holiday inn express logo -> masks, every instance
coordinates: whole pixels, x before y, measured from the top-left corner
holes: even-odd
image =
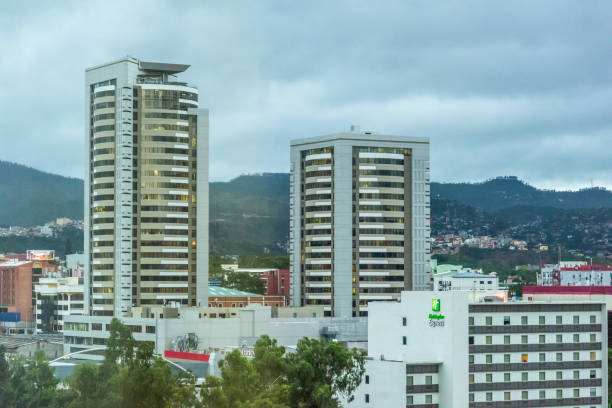
[[[444,320],[445,316],[439,313],[441,309],[441,299],[434,298],[431,302],[431,308],[432,312],[439,312],[437,313],[429,313],[429,327],[444,327]]]

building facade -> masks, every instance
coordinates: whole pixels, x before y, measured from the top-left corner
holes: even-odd
[[[36,321],[36,333],[62,332],[64,323],[65,316],[72,315],[82,315],[84,311],[84,287],[82,283],[82,279],[75,277],[66,277],[62,278],[42,277],[34,288],[36,296],[36,305],[35,309]]]
[[[368,326],[368,358],[365,377],[349,407],[390,406],[432,408],[436,407],[473,408],[520,407],[607,407],[607,329],[605,304],[597,302],[469,302],[468,292],[450,291],[446,292],[403,292],[401,302],[378,302],[371,304]]]
[[[499,290],[499,281],[498,277],[494,272],[489,274],[479,273],[467,269],[461,272],[450,275],[442,276],[434,276],[434,291],[461,290]]]
[[[184,305],[207,304],[208,270],[208,110],[198,109],[198,89],[178,80],[176,76],[190,66],[148,62],[129,57],[87,69],[85,82],[86,150],[87,164],[85,179],[85,237],[84,252],[89,255],[85,262],[85,310],[87,314],[102,316],[125,316],[132,307],[178,302]]]
[[[352,131],[325,136],[291,141],[290,216],[290,235],[291,299],[292,305],[324,305],[329,315],[344,317],[367,315],[369,301],[398,299],[402,290],[430,290],[429,259],[430,214],[429,179],[429,140],[425,138],[414,138],[373,134],[369,132]]]
[[[36,302],[36,297],[34,289],[38,282],[44,275],[57,271],[57,266],[46,261],[21,261],[13,259],[0,263],[0,313],[4,312],[11,313],[18,313],[22,322],[34,322],[34,310]]]

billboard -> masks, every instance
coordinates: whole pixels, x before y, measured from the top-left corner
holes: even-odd
[[[28,250],[27,253],[27,260],[53,260],[55,257],[55,251],[53,250]]]

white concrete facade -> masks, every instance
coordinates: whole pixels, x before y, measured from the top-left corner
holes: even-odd
[[[469,303],[468,291],[444,292],[404,292],[399,303],[371,303],[368,332],[368,355],[370,359],[366,364],[366,376],[349,407],[390,406],[432,408],[436,407],[471,408],[524,407],[590,407],[605,408],[607,404],[607,312],[604,304],[593,302],[491,302]]]
[[[402,290],[430,290],[430,252],[429,139],[373,134],[369,132],[351,131],[331,135],[291,141],[290,212],[290,243],[291,297],[293,306],[312,305],[323,305],[330,315],[339,317],[368,316],[368,302],[375,300],[396,300]]]

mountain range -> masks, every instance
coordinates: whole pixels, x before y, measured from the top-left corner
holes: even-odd
[[[592,188],[575,191],[540,190],[514,177],[496,177],[480,183],[431,183],[432,234],[466,231],[481,235],[507,233],[537,241],[571,241],[576,245],[576,234],[567,231],[596,231],[606,243],[612,220],[612,192],[602,188]],[[242,175],[228,182],[210,182],[210,211],[211,251],[224,254],[239,254],[268,252],[277,253],[286,251],[289,227],[289,173],[264,173],[253,175]],[[22,165],[0,161],[0,225],[36,225],[62,217],[83,219],[83,181],[42,172]]]

